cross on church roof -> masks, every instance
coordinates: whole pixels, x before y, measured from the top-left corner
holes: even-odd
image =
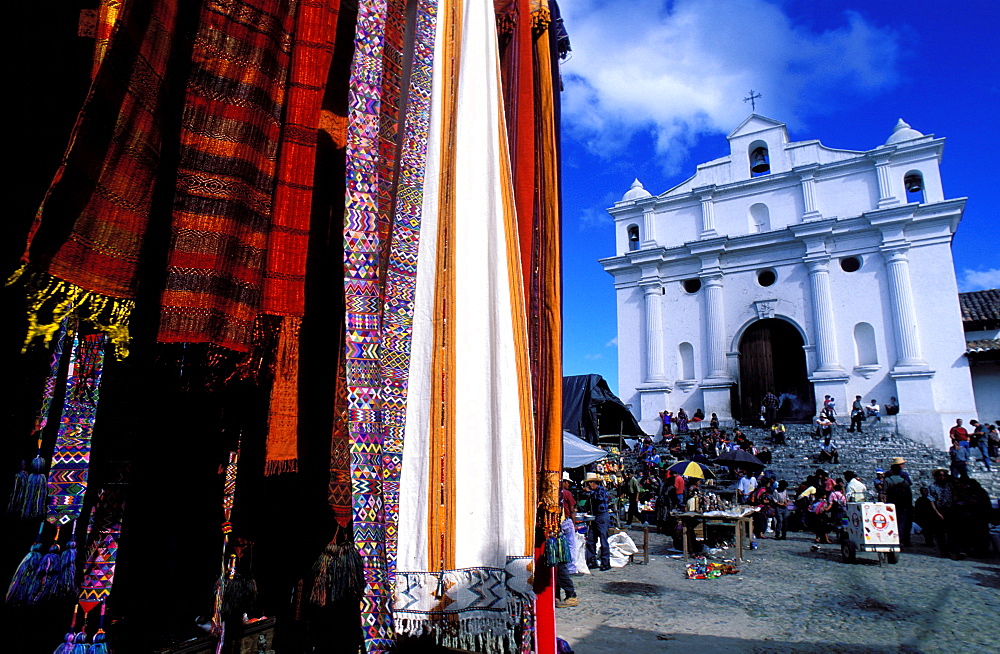
[[[751,101],[752,112],[755,112],[755,100],[760,98],[763,96],[759,93],[755,93],[751,88],[750,92],[749,97],[743,99],[744,102]]]

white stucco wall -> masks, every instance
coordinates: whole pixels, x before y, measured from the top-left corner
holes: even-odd
[[[1000,425],[1000,361],[989,361],[975,363],[971,368],[971,372],[974,389],[978,420],[983,423]]]

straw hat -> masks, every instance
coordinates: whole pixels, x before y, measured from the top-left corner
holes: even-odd
[[[585,484],[592,481],[597,482],[602,482],[601,477],[596,473],[592,472],[588,472],[584,481]]]
[[[902,457],[895,457],[891,459],[891,464],[894,465],[902,465],[906,463],[905,459]]]

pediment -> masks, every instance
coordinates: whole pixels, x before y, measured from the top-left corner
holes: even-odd
[[[743,121],[727,138],[731,140],[743,136],[776,129],[781,129],[783,136],[783,141],[788,142],[787,130],[785,124],[779,121],[763,116],[756,114],[751,114],[748,118]]]

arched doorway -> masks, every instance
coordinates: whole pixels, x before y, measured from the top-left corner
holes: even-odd
[[[756,422],[763,396],[769,391],[774,392],[782,401],[777,417],[784,422],[809,422],[815,409],[813,389],[809,382],[802,336],[792,324],[784,320],[772,318],[758,321],[748,327],[741,338],[739,348],[740,360],[740,420],[747,423]]]

